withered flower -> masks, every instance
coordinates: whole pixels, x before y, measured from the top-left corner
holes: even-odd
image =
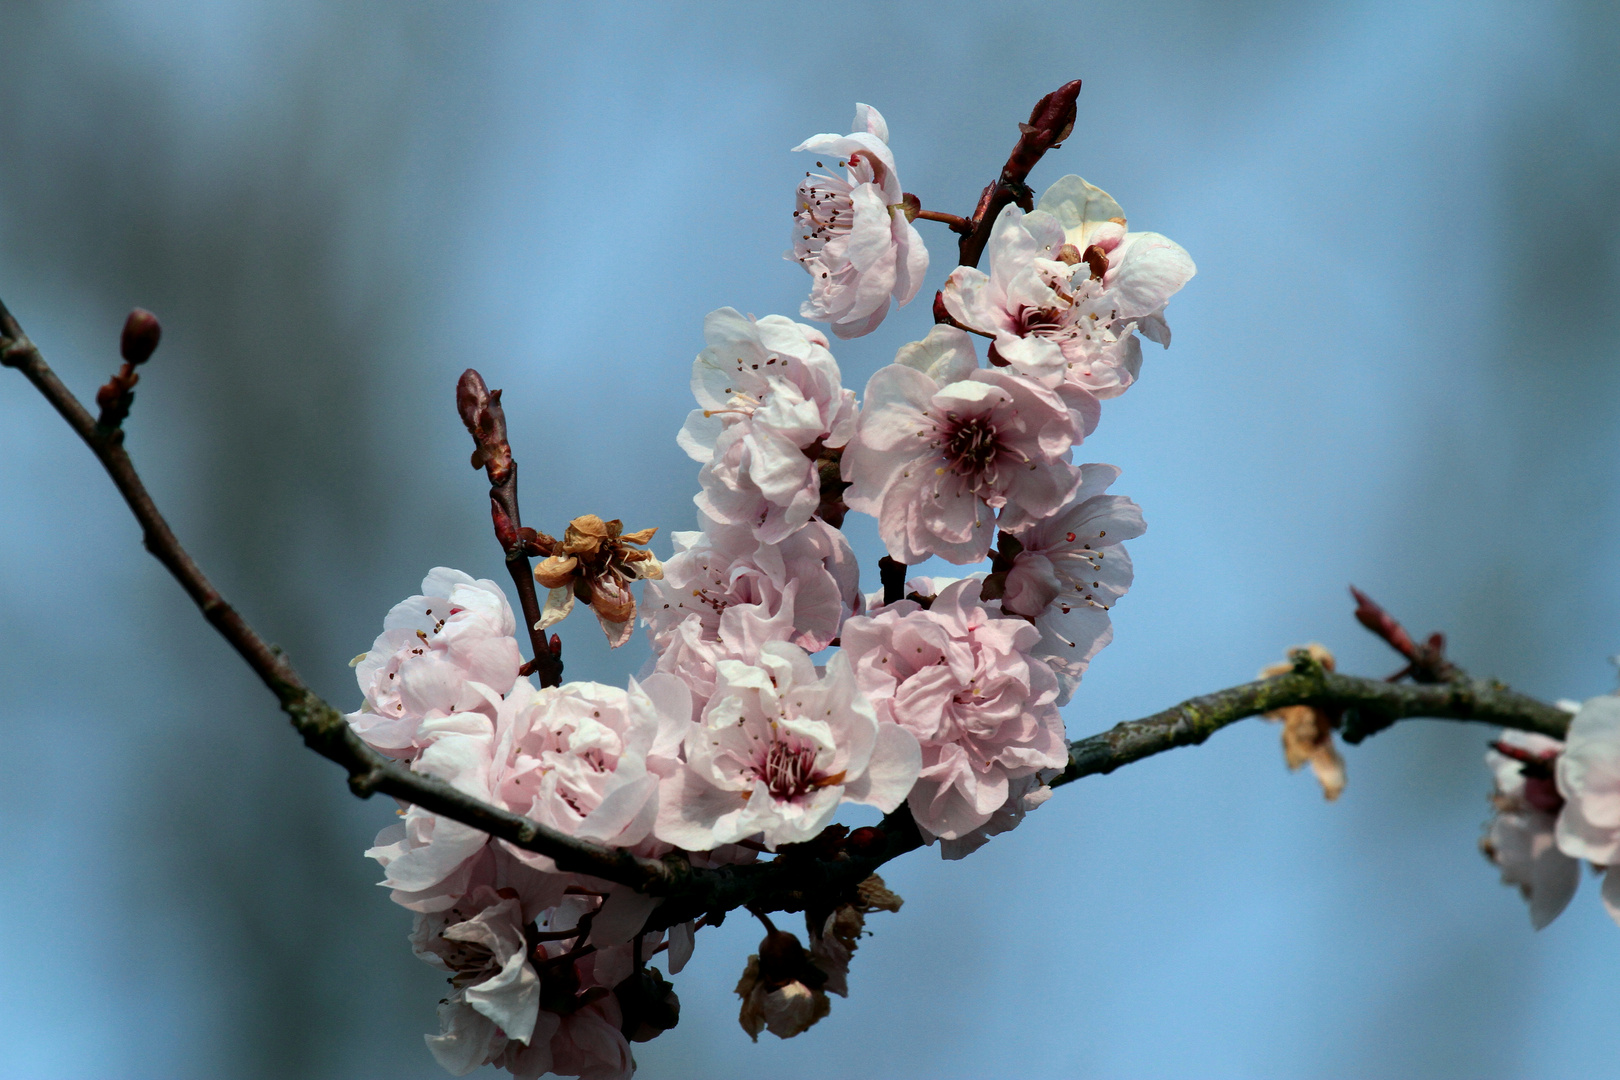
[[[1328,801],[1336,800],[1345,788],[1346,778],[1344,763],[1332,739],[1338,717],[1312,705],[1293,705],[1264,714],[1264,719],[1283,723],[1282,742],[1288,769],[1295,770],[1309,761]],[[1290,653],[1305,652],[1330,673],[1335,669],[1335,658],[1328,649],[1316,642]],[[1259,675],[1264,678],[1285,674],[1294,669],[1291,661],[1264,668]]]
[[[874,874],[859,884],[854,902],[841,904],[816,927],[812,916],[807,911],[806,916],[811,944],[809,951],[809,960],[826,974],[825,991],[848,997],[847,983],[850,961],[865,930],[865,916],[879,910],[898,911],[904,901],[889,889],[881,877]]]
[[[613,648],[622,645],[631,635],[637,606],[629,585],[637,580],[663,578],[663,566],[651,552],[643,549],[656,532],[656,527],[623,534],[621,520],[604,521],[592,513],[571,520],[560,543],[533,569],[537,583],[550,591],[538,627],[544,630],[569,614],[576,598],[592,608]]]
[[[829,1014],[830,1004],[824,988],[828,980],[827,974],[813,963],[810,956],[794,935],[771,928],[760,944],[758,953],[751,956],[735,991],[743,1000],[739,1016],[741,1025],[756,1042],[761,1029],[785,1039],[801,1033]]]

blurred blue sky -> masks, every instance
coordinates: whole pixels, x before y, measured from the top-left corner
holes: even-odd
[[[1352,672],[1383,674],[1393,661],[1351,621],[1344,585],[1354,580],[1419,630],[1446,629],[1459,662],[1547,698],[1612,689],[1620,640],[1620,454],[1620,17],[1609,3],[1403,2],[760,4],[240,3],[9,3],[0,12],[10,76],[0,97],[0,293],[81,395],[106,377],[124,311],[142,303],[165,319],[165,342],[139,389],[129,442],[180,533],[246,614],[336,703],[358,700],[346,663],[433,564],[500,573],[451,390],[469,363],[506,391],[528,522],[552,530],[583,511],[669,529],[691,528],[695,469],[673,444],[707,310],[795,314],[808,279],[784,259],[801,138],[844,129],[858,99],[884,111],[904,182],[929,208],[966,212],[1036,97],[1073,76],[1085,79],[1076,133],[1031,179],[1079,172],[1192,253],[1200,273],[1168,309],[1175,346],[1150,350],[1140,385],[1110,406],[1081,456],[1118,464],[1151,529],[1131,547],[1138,578],[1066,719],[1077,736],[1249,676],[1293,645],[1323,640]],[[906,910],[876,918],[833,1016],[800,1039],[749,1044],[730,987],[759,934],[743,917],[700,935],[677,1029],[637,1053],[645,1077],[1591,1077],[1614,1071],[1620,939],[1588,882],[1565,916],[1539,935],[1475,848],[1488,788],[1483,729],[1414,721],[1347,752],[1350,788],[1337,805],[1282,765],[1276,729],[1253,721],[1210,741],[1064,790],[1020,828],[959,865],[922,853],[891,867]],[[388,903],[361,851],[390,808],[350,798],[335,768],[307,753],[154,562],[94,462],[19,378],[0,381],[0,726],[0,910],[11,930],[0,968],[13,1034],[0,1045],[4,1078],[441,1076],[421,1043],[443,985],[407,952],[408,915]],[[924,299],[835,353],[853,387],[928,327],[927,298],[952,267],[950,235],[935,227]],[[619,682],[645,658],[641,641],[613,656],[584,616],[565,625],[569,676]],[[867,568],[879,554],[872,529],[852,527]]]

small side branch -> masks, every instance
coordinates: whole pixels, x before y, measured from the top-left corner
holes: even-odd
[[[551,556],[556,540],[521,525],[517,489],[517,464],[510,449],[500,390],[490,391],[478,371],[468,368],[457,382],[457,409],[476,446],[471,461],[472,467],[484,469],[489,480],[493,528],[518,595],[534,658],[522,670],[522,674],[538,673],[541,687],[561,685],[563,666],[560,638],[554,634],[549,639],[540,625],[541,610],[529,560],[531,555]]]
[[[1030,172],[1046,152],[1059,146],[1072,132],[1077,114],[1076,100],[1081,89],[1081,80],[1075,80],[1042,97],[1032,111],[1029,122],[1020,125],[1021,136],[1008,158],[999,177],[985,188],[969,222],[971,229],[966,231],[959,243],[959,262],[961,266],[977,267],[998,215],[1006,206],[1016,203],[1027,211],[1033,209],[1033,194],[1026,182]]]
[[[1068,768],[1052,783],[1054,787],[1094,774],[1105,774],[1130,763],[1174,748],[1202,743],[1214,732],[1242,719],[1295,704],[1343,708],[1345,717],[1341,733],[1353,745],[1403,719],[1420,717],[1481,722],[1561,738],[1566,734],[1570,715],[1558,707],[1513,691],[1498,683],[1470,678],[1442,684],[1407,685],[1328,672],[1306,656],[1289,673],[1200,696],[1143,719],[1122,723],[1104,733],[1070,743]]]

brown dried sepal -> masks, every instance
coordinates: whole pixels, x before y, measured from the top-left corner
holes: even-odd
[[[1265,713],[1263,718],[1283,724],[1282,743],[1289,770],[1296,770],[1308,762],[1322,787],[1325,798],[1331,802],[1342,794],[1346,781],[1344,763],[1334,743],[1333,734],[1342,717],[1342,710],[1327,710],[1311,705],[1293,705]],[[1291,650],[1290,656],[1303,652],[1329,672],[1335,670],[1335,659],[1330,651],[1318,643],[1311,643],[1302,649]],[[1264,678],[1285,674],[1294,669],[1292,661],[1266,667],[1259,674]]]
[[[857,906],[864,914],[879,911],[898,912],[904,903],[903,899],[887,887],[883,878],[876,873],[861,881],[856,890]]]

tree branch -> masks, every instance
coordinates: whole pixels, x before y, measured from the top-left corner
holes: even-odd
[[[121,427],[101,428],[48,365],[7,308],[0,301],[0,365],[16,368],[28,378],[99,459],[142,528],[145,547],[171,572],[211,624],[270,689],[309,747],[348,770],[351,789],[362,798],[379,791],[480,829],[517,846],[552,858],[561,868],[646,890],[654,890],[671,876],[665,864],[582,841],[470,797],[438,779],[413,772],[374,751],[355,735],[341,713],[309,689],[278,648],[268,645],[225,600],[178,541],[145,487],[124,447]]]
[[[1052,785],[1059,786],[1088,775],[1105,774],[1139,759],[1179,747],[1199,744],[1221,728],[1245,718],[1295,704],[1345,709],[1342,736],[1353,745],[1403,719],[1420,717],[1483,722],[1563,739],[1571,715],[1555,706],[1513,691],[1499,683],[1465,678],[1444,684],[1407,685],[1328,672],[1304,654],[1297,654],[1293,672],[1196,697],[1148,717],[1118,725],[1104,733],[1069,743],[1069,765]]]
[[[695,867],[679,853],[658,861],[574,838],[467,795],[440,780],[414,772],[370,748],[352,731],[342,714],[308,688],[279,649],[265,643],[226,602],[179,543],[154,504],[124,448],[121,428],[100,426],[52,371],[8,310],[0,302],[0,365],[16,368],[28,378],[100,460],[142,528],[146,547],[177,579],[208,620],[274,694],[309,747],[348,770],[351,790],[362,798],[379,791],[553,859],[561,869],[628,886],[665,899],[647,926],[654,930],[706,914],[713,923],[738,906],[761,912],[830,909],[880,866],[924,843],[905,804],[887,816],[880,826],[845,835],[836,827],[804,844],[785,847],[770,862],[712,868]],[[1557,737],[1565,735],[1570,717],[1563,710],[1490,681],[1470,679],[1448,664],[1451,681],[1413,685],[1335,674],[1299,652],[1289,673],[1196,697],[1164,711],[1070,743],[1067,767],[1051,784],[1059,786],[1181,746],[1199,744],[1216,731],[1246,717],[1296,704],[1341,708],[1345,741],[1356,743],[1402,719],[1418,717],[1475,721]],[[892,589],[896,574],[885,571],[885,586]]]

